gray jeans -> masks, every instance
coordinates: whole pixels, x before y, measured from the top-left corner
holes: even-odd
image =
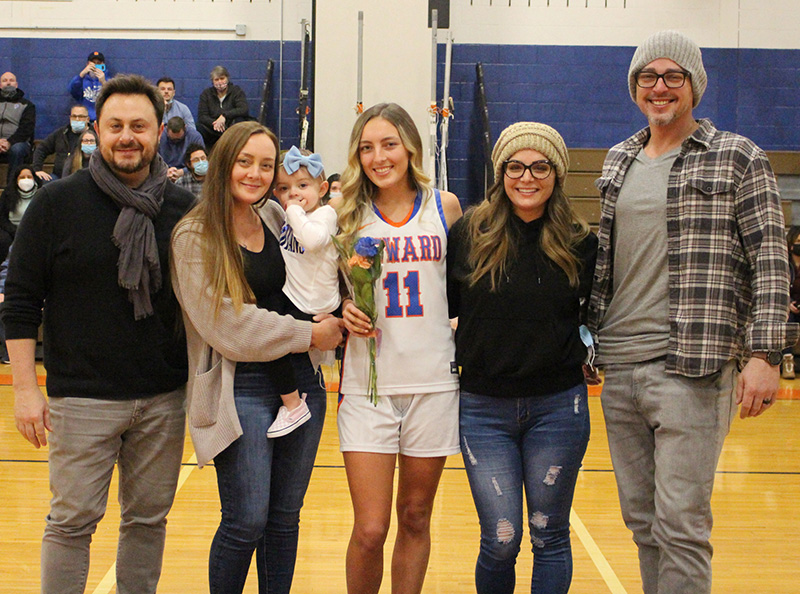
[[[117,559],[117,594],[155,594],[161,571],[167,514],[173,502],[182,459],[185,425],[185,388],[137,400],[120,401],[83,398],[50,398],[50,411],[53,430],[50,439],[49,468],[52,499],[43,539],[41,558],[42,594],[82,594],[85,589],[89,563],[90,544],[97,525],[105,513],[109,489],[115,462],[119,469],[119,498],[121,513]]]
[[[644,594],[709,594],[711,590],[711,567],[712,547],[709,541],[712,525],[711,498],[716,469],[723,444],[736,410],[735,395],[738,372],[735,361],[728,362],[720,372],[701,378],[689,378],[665,373],[664,358],[641,363],[608,365],[605,369],[605,381],[601,398],[623,517],[638,547]]]

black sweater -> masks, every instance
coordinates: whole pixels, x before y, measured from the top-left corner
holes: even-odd
[[[249,107],[244,91],[236,85],[229,83],[226,95],[221,105],[216,90],[213,86],[205,88],[201,93],[198,104],[198,122],[207,128],[211,128],[213,123],[220,115],[224,115],[226,119],[226,128],[249,118]]]
[[[33,155],[33,167],[36,172],[43,171],[45,159],[51,154],[55,154],[54,164],[52,170],[55,175],[61,176],[63,171],[65,162],[76,148],[80,150],[80,143],[83,132],[79,133],[72,132],[71,126],[67,125],[57,129],[45,138],[36,148]]]
[[[171,230],[195,200],[191,193],[168,183],[160,213],[154,221],[163,281],[161,291],[151,296],[156,314],[136,322],[127,291],[117,284],[118,250],[111,238],[120,209],[94,182],[88,170],[84,168],[67,178],[47,184],[36,195],[19,226],[11,256],[2,317],[8,339],[36,338],[40,320],[44,320],[44,353],[47,370],[47,389],[51,397],[67,396],[110,399],[129,399],[151,396],[177,389],[187,380],[186,339],[178,329],[179,309],[171,287],[168,262]]]
[[[517,254],[495,292],[490,291],[490,279],[486,275],[470,288],[468,276],[471,270],[468,263],[469,244],[467,215],[454,225],[448,239],[448,297],[451,317],[459,317],[456,335],[456,359],[461,368],[461,388],[467,392],[499,397],[517,397],[543,395],[561,392],[583,382],[582,363],[587,353],[579,335],[579,327],[590,293],[598,239],[592,233],[579,244],[580,286],[576,289],[571,288],[566,274],[541,251],[539,242],[543,221],[539,219],[526,224],[514,215],[511,223],[517,240]]]

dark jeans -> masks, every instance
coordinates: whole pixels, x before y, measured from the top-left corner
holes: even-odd
[[[26,141],[12,144],[7,152],[2,154],[3,160],[7,160],[8,165],[6,185],[10,185],[17,182],[11,179],[15,170],[21,165],[30,161],[31,153],[31,145]]]
[[[325,416],[326,394],[310,364],[307,354],[291,355],[299,391],[308,394],[307,402],[312,415],[310,420],[287,436],[268,440],[266,433],[282,403],[261,363],[251,363],[237,367],[234,385],[234,397],[243,435],[215,458],[215,463],[223,518],[211,545],[209,565],[209,581],[211,594],[242,593],[253,554],[262,539],[263,546],[259,546],[259,568],[265,568],[263,591],[273,594],[289,594],[296,558],[300,512],[313,468]]]
[[[572,569],[569,517],[577,476],[588,443],[590,427],[586,385],[579,385],[564,392],[542,396],[498,398],[461,391],[460,408],[460,426],[462,453],[481,528],[480,550],[476,566],[476,589],[479,594],[510,594],[514,592],[516,560],[523,536],[522,495],[524,488],[529,516],[528,521],[534,559],[531,591],[540,594],[566,594],[571,583]]]

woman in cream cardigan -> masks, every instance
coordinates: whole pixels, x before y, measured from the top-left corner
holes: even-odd
[[[277,238],[283,221],[282,208],[267,199],[272,190],[279,141],[272,132],[255,122],[244,122],[230,127],[218,142],[211,160],[201,202],[180,222],[173,233],[172,258],[174,291],[183,309],[189,356],[188,415],[191,433],[200,467],[214,458],[223,517],[211,546],[209,565],[210,593],[242,593],[254,549],[263,536],[263,546],[259,547],[259,565],[266,573],[268,592],[289,592],[295,563],[300,508],[308,485],[325,414],[325,394],[306,354],[310,348],[333,349],[341,340],[340,320],[329,317],[316,322],[301,321],[283,314],[285,269]],[[265,435],[282,402],[265,364],[290,353],[299,391],[306,393],[313,419],[289,435],[276,440]]]

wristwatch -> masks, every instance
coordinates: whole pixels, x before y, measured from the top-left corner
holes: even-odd
[[[779,351],[758,351],[752,353],[752,357],[763,359],[773,366],[778,366],[782,362],[783,354]]]

